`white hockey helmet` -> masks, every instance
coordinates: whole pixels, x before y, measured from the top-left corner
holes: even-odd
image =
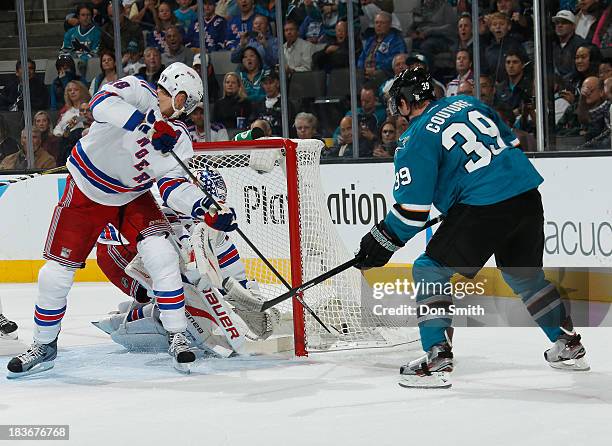
[[[158,85],[164,88],[172,97],[172,104],[174,111],[172,118],[176,118],[183,113],[189,114],[194,110],[198,103],[203,100],[203,85],[199,74],[195,70],[180,62],[175,62],[164,69],[159,78]],[[175,107],[175,98],[180,92],[184,92],[187,98],[182,109],[178,110]]]

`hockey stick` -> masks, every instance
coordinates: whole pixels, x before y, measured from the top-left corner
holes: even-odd
[[[258,249],[241,229],[238,226],[235,230],[264,263],[273,273],[277,278],[289,291],[293,288],[291,286],[274,266],[269,261],[259,249]],[[212,201],[217,210],[221,210],[221,207],[215,199],[205,188],[189,168],[178,156],[172,149],[169,152],[182,169],[186,172],[189,177],[202,191],[208,199]],[[296,299],[308,312],[327,332],[332,333],[329,329],[312,309],[302,300],[300,296],[296,296]],[[342,333],[337,328],[332,326],[338,333]],[[262,307],[261,311],[265,311]]]
[[[56,173],[59,173],[67,171],[66,166],[60,166],[55,168],[49,169],[39,173],[28,174],[15,178],[3,180],[0,180],[0,187],[19,182],[34,178],[39,176]]]
[[[261,311],[264,311],[294,296],[298,293],[300,293],[342,272],[359,263],[363,259],[360,257],[355,257],[314,278],[304,283],[298,287],[290,289],[289,291],[279,296],[264,303]],[[432,226],[443,220],[443,216],[441,215],[426,222],[424,226],[420,228],[419,232]]]

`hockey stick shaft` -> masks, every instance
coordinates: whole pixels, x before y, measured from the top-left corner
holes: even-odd
[[[66,166],[60,166],[55,168],[49,169],[39,173],[28,174],[15,178],[3,180],[0,180],[0,186],[4,186],[9,184],[13,184],[19,182],[31,179],[39,176],[51,174],[56,173],[61,173],[67,171]]]
[[[290,289],[289,291],[275,298],[265,302],[262,308],[262,312],[294,296],[295,295],[323,282],[328,279],[354,266],[363,259],[360,257],[355,257],[310,280],[295,288]],[[443,216],[440,215],[426,222],[424,226],[420,228],[419,232],[432,226],[443,220]]]
[[[286,280],[257,247],[253,243],[241,229],[238,226],[235,230],[278,279],[289,291],[293,288],[291,286]],[[214,206],[220,211],[221,207],[214,197],[207,191],[198,179],[189,168],[178,156],[172,149],[169,152],[182,169],[186,172],[189,177],[202,191],[208,199],[212,201]],[[300,296],[296,296],[296,298],[303,307],[327,332],[332,333],[329,329],[312,309],[302,300]],[[338,328],[332,327],[337,331],[339,332]]]

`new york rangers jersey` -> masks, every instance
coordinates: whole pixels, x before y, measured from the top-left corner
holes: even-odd
[[[145,81],[130,75],[117,81],[105,85],[89,102],[95,120],[88,134],[75,145],[68,159],[67,167],[77,186],[88,198],[103,205],[118,206],[125,205],[147,191],[157,181],[164,203],[183,214],[196,216],[195,211],[201,208],[206,199],[202,191],[186,180],[184,172],[174,159],[154,149],[146,134],[139,129],[147,113],[153,110],[157,120],[161,118],[156,91]],[[192,143],[186,126],[180,121],[172,120],[168,122],[178,133],[178,140],[174,150],[181,160],[188,161],[193,155]]]
[[[519,147],[519,140],[494,110],[473,97],[461,95],[445,98],[432,102],[421,115],[413,119],[408,129],[401,135],[394,159],[395,171],[394,198],[396,203],[385,219],[385,225],[403,241],[407,241],[417,233],[427,220],[432,204],[444,215],[456,202],[471,205],[487,205],[497,203],[535,188],[544,181]]]

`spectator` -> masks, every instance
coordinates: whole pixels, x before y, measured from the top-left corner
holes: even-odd
[[[78,107],[79,112],[77,116],[75,116],[68,121],[61,138],[60,143],[60,149],[57,158],[58,164],[62,165],[66,163],[68,157],[78,140],[87,135],[90,127],[94,120],[90,107],[88,102],[82,102]]]
[[[372,84],[365,84],[360,91],[360,107],[356,108],[360,122],[373,122],[374,126],[373,134],[377,134],[379,126],[386,120],[386,107],[377,101],[376,90]],[[346,115],[350,117],[350,110]]]
[[[511,27],[509,33],[510,36],[520,41],[533,41],[533,21],[531,16],[522,12],[518,0],[497,0],[496,2],[497,12],[503,13],[510,18]]]
[[[430,60],[434,61],[434,57],[437,53],[448,51],[448,48],[454,46],[455,42],[457,25],[457,14],[455,9],[445,0],[422,0],[422,6],[415,11],[413,27],[409,34],[413,41],[413,48],[417,49],[422,53]]]
[[[524,122],[529,119],[528,125],[532,127],[535,120],[535,114],[533,106],[525,106],[524,110],[529,113],[529,116],[523,114],[517,119],[515,114],[511,107],[510,107],[505,104],[499,104],[495,109],[504,122],[508,125],[519,140],[519,147],[522,151],[531,152],[537,150],[537,144],[533,133],[523,129]],[[533,116],[533,121],[531,120]]]
[[[242,51],[241,63],[238,72],[240,76],[249,100],[253,103],[263,99],[265,97],[265,93],[261,84],[261,81],[269,70],[263,66],[263,49],[259,46],[248,46]]]
[[[78,119],[79,115],[79,107],[81,104],[89,101],[91,97],[86,87],[82,82],[76,81],[72,81],[67,84],[64,96],[65,105],[60,111],[58,117],[58,121],[53,131],[54,136],[60,137],[76,128],[82,128],[83,126],[82,121]]]
[[[100,47],[101,37],[101,30],[92,22],[93,8],[88,4],[82,4],[77,7],[77,12],[79,24],[73,28],[69,29],[64,35],[63,45],[61,51],[77,58],[85,64],[89,58],[96,56]]]
[[[257,120],[253,121],[249,127],[250,131],[257,127],[264,131],[264,137],[278,136],[281,134],[274,134],[272,128],[267,120],[263,119],[255,119]]]
[[[21,61],[17,61],[15,74],[16,78],[5,87],[0,93],[0,110],[17,111],[24,111],[23,84],[23,70],[21,65]],[[30,100],[32,109],[47,109],[49,106],[49,97],[47,88],[35,72],[36,68],[36,64],[32,59],[28,58],[28,66],[29,88]]]
[[[479,79],[480,85],[481,95],[480,100],[490,107],[495,108],[496,100],[496,89],[495,85],[491,76],[487,74],[481,74]]]
[[[593,36],[592,43],[601,48],[608,48],[612,47],[612,3],[606,8],[598,22]]]
[[[604,81],[608,78],[612,76],[612,59],[606,58],[602,60],[602,61],[599,65],[598,75],[601,80]]]
[[[298,26],[296,22],[292,21],[287,21],[284,26],[284,34],[285,40],[283,52],[285,58],[287,75],[297,71],[298,72],[310,71],[312,67],[312,55],[314,51],[314,46],[310,43],[298,37]]]
[[[150,84],[156,87],[160,76],[165,67],[161,62],[161,55],[159,49],[155,47],[150,47],[145,49],[144,54],[144,62],[145,66],[140,69],[137,75],[140,79],[146,80]]]
[[[288,6],[286,16],[286,20],[292,20],[301,25],[308,16],[314,16],[321,15],[321,9],[325,4],[334,2],[335,10],[337,11],[337,5],[335,1],[331,0],[329,2],[324,0],[317,2],[321,5],[317,5],[314,1],[304,0],[292,0]]]
[[[310,113],[301,112],[296,115],[294,122],[294,125],[296,130],[297,138],[300,139],[318,139],[318,120],[316,116]]]
[[[209,61],[208,53],[206,54],[207,68],[208,93],[209,95],[209,103],[214,103],[219,96],[219,85],[215,75],[214,67]],[[193,63],[192,67],[199,73],[201,72],[201,57],[200,53],[196,53],[193,58]]]
[[[473,48],[473,40],[472,23],[471,14],[462,14],[457,23],[457,34],[456,45],[453,50],[457,51],[460,49],[466,49],[471,52]]]
[[[584,135],[587,141],[591,140],[610,128],[610,103],[607,99],[604,88],[604,82],[597,77],[592,76],[585,79],[581,88],[581,94],[576,111],[578,121],[582,127]],[[610,147],[609,140],[606,148]]]
[[[74,61],[69,55],[65,55],[60,54],[55,64],[58,75],[53,81],[50,87],[50,106],[51,110],[60,110],[64,105],[65,89],[68,83],[72,81],[81,81],[81,77],[76,73],[76,69]]]
[[[325,37],[323,30],[322,15],[318,5],[316,4],[314,0],[303,0],[302,4],[303,4],[307,12],[302,22],[295,21],[299,29],[299,37],[313,44],[321,43],[321,42]]]
[[[593,40],[598,21],[603,13],[604,7],[599,0],[580,0],[577,7],[576,20],[576,34],[583,38],[589,42]]]
[[[27,132],[24,128],[21,133],[21,149],[18,151],[5,157],[0,164],[0,170],[23,170],[28,168]],[[34,169],[49,169],[57,166],[55,159],[41,146],[41,132],[36,128],[32,128],[32,139],[34,159]]]
[[[474,83],[472,79],[470,79],[463,81],[459,86],[457,91],[457,95],[463,95],[474,96]]]
[[[110,20],[106,13],[108,4],[112,0],[91,0],[89,3],[92,8],[92,22],[100,28]],[[67,31],[79,24],[78,8],[82,5],[79,3],[73,11],[66,15],[64,25],[64,31]]]
[[[361,0],[361,28],[363,29],[362,36],[363,40],[367,39],[375,34],[374,27],[376,15],[381,12],[385,12],[391,15],[391,27],[401,34],[402,32],[402,28],[400,20],[393,12],[393,5],[392,1],[386,0]],[[357,14],[359,9],[355,8]]]
[[[251,102],[248,98],[244,87],[240,75],[234,72],[229,72],[224,76],[223,85],[223,94],[221,99],[216,102],[212,121],[222,123],[226,128],[231,129],[237,128],[242,129],[246,126],[246,121],[251,114]]]
[[[241,32],[239,45],[231,52],[231,61],[235,63],[240,63],[241,56],[243,49],[249,46],[258,46],[264,49],[264,64],[271,68],[278,64],[278,39],[270,34],[268,18],[262,15],[257,15],[253,18],[252,32]]]
[[[408,59],[408,55],[405,53],[400,53],[394,56],[392,64],[394,76],[382,84],[380,88],[380,94],[379,96],[385,104],[388,99],[388,93],[393,83],[402,72],[408,68],[406,61]]]
[[[391,15],[385,12],[381,12],[376,16],[375,23],[375,35],[366,41],[364,47],[357,64],[357,68],[363,71],[365,79],[372,81],[378,85],[390,76],[392,72],[392,63],[393,57],[397,54],[407,52],[405,43],[401,35],[391,28]]]
[[[604,93],[607,100],[608,101],[612,103],[612,77],[608,77],[604,82]]]
[[[156,6],[157,0],[144,0],[136,15],[130,17],[130,20],[139,25],[141,30],[147,32],[153,31],[155,29],[157,21],[157,11]]]
[[[496,83],[505,79],[505,68],[504,63],[506,54],[510,50],[520,51],[524,53],[521,43],[508,35],[511,28],[511,23],[509,18],[505,14],[497,12],[490,15],[489,25],[489,29],[493,37],[491,43],[486,47],[484,65],[485,70],[492,75]]]
[[[0,113],[0,162],[7,156],[16,152],[19,150],[19,146],[16,140],[9,136],[8,128],[6,122]]]
[[[144,48],[144,43],[143,34],[138,25],[127,18],[123,8],[120,8],[119,17],[120,28],[121,48],[122,55],[127,52],[127,47],[129,42],[135,42],[138,47],[138,51],[142,52]],[[107,14],[112,19],[102,27],[100,50],[106,50],[113,53],[115,48],[114,43],[114,32],[113,9],[112,2],[109,2],[107,9]]]
[[[142,52],[140,51],[137,43],[131,40],[127,45],[127,53],[123,55],[123,70],[125,75],[136,75],[141,68],[145,67],[145,64],[143,63]]]
[[[230,18],[227,24],[226,40],[226,47],[232,49],[239,45],[240,39],[240,33],[252,31],[253,22],[255,15],[254,0],[237,0],[237,3],[240,13]]]
[[[601,53],[596,46],[587,43],[578,48],[575,55],[575,74],[571,79],[563,84],[561,94],[563,98],[567,100],[570,104],[574,104],[575,100],[580,94],[580,89],[585,78],[592,76],[598,76],[599,72],[599,68],[602,58]]]
[[[42,147],[57,160],[58,158],[60,146],[60,139],[54,135],[53,136],[52,129],[53,125],[49,113],[43,110],[38,112],[34,115],[33,124],[41,133]]]
[[[222,50],[225,46],[227,27],[227,23],[224,17],[215,14],[215,0],[204,0],[204,31],[205,29],[204,39],[206,51],[210,52]],[[200,48],[199,31],[199,21],[192,22],[187,31],[184,39],[185,45],[191,48]]]
[[[526,75],[524,67],[525,61],[524,56],[521,52],[514,50],[509,50],[506,55],[505,61],[506,77],[497,87],[497,100],[501,103],[503,103],[515,110],[515,115],[521,114],[519,110],[522,106],[523,101],[531,98],[533,94],[532,87],[532,80]]]
[[[406,64],[409,69],[413,69],[420,66],[424,69],[429,71],[429,67],[428,62],[424,55],[418,53],[414,53],[406,59]],[[438,80],[432,77],[434,84],[434,89],[435,97],[439,99],[446,96],[446,92],[444,84]]]
[[[91,96],[98,92],[101,87],[106,84],[114,81],[118,79],[115,57],[114,53],[107,50],[102,50],[100,57],[100,63],[101,73],[92,80],[90,85],[89,92]]]
[[[446,96],[452,96],[456,95],[460,84],[469,79],[473,79],[472,64],[471,53],[466,49],[457,51],[455,65],[458,76],[449,82],[446,88]]]
[[[261,100],[253,102],[253,107],[252,120],[257,119],[263,119],[269,122],[272,129],[272,133],[276,135],[282,135],[282,115],[281,106],[280,83],[278,72],[272,70],[262,77],[262,86],[266,96]],[[292,103],[288,103],[288,116],[291,123],[295,114]]]
[[[227,20],[238,13],[239,11],[235,0],[219,0],[216,2],[215,13],[218,15],[225,18]]]
[[[312,59],[314,69],[322,69],[329,72],[334,69],[345,68],[349,66],[349,54],[348,27],[346,20],[338,20],[335,27],[335,37],[333,41],[329,43],[321,50],[313,54]],[[356,38],[355,47],[355,55],[357,60],[361,51],[361,40]]]
[[[175,0],[178,4],[178,8],[174,10],[174,14],[177,20],[177,24],[181,29],[182,33],[186,33],[190,26],[198,20],[197,14],[191,5],[192,0]]]
[[[559,75],[562,79],[569,79],[575,75],[575,60],[576,50],[585,43],[585,40],[575,34],[575,28],[576,18],[572,12],[565,10],[560,10],[552,19],[555,29],[555,33],[557,37],[553,42],[553,62],[555,74]]]
[[[170,4],[166,2],[161,2],[157,9],[157,13],[155,16],[155,29],[147,35],[146,46],[149,47],[155,47],[159,49],[161,54],[168,52],[168,46],[166,40],[166,30],[171,27],[176,25],[176,18],[172,12]]]
[[[380,129],[377,142],[373,151],[373,157],[382,158],[389,158],[394,156],[397,145],[398,136],[396,131],[395,122],[392,120],[388,120],[383,123]]]
[[[328,150],[326,149],[323,150],[323,156],[328,157],[340,157],[353,158],[352,118],[351,116],[346,116],[341,119],[339,129],[340,127],[340,137],[337,145]],[[361,138],[359,138],[359,157],[371,157],[373,150],[372,141]],[[372,133],[372,129],[368,128],[366,123],[366,128]]]
[[[138,16],[139,12],[139,6],[136,0],[122,0],[121,2],[124,15],[128,19],[134,23],[136,23],[134,19]]]
[[[191,137],[194,142],[206,142],[207,140],[205,131],[204,108],[203,103],[199,103],[189,116],[192,123],[188,128]],[[212,142],[229,140],[227,129],[220,123],[211,122],[211,134],[208,140]]]
[[[169,26],[165,32],[165,38],[167,47],[167,51],[162,54],[161,57],[162,64],[168,66],[176,62],[180,62],[189,66],[192,65],[194,53],[188,49],[183,45],[182,36],[177,26]]]

